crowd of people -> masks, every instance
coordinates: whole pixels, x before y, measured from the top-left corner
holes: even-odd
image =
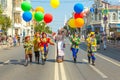
[[[34,34],[34,38],[32,40],[30,36],[26,36],[24,39],[24,43],[23,44],[25,51],[25,66],[27,66],[29,62],[29,59],[31,64],[32,62],[33,53],[34,51],[35,58],[35,62],[39,64],[40,62],[40,57],[43,65],[44,65],[46,60],[48,56],[49,47],[49,43],[51,45],[55,45],[56,49],[57,47],[57,52],[56,61],[59,63],[64,61],[65,51],[64,53],[65,45],[66,44],[64,40],[65,38],[64,32],[62,31],[58,31],[58,34],[53,37],[51,37],[51,38],[46,35],[48,34],[44,32],[40,34],[41,33],[37,32]],[[92,65],[95,65],[95,62],[96,58],[94,54],[95,54],[97,50],[100,50],[100,44],[103,43],[103,47],[105,51],[107,47],[106,45],[107,39],[105,32],[104,34],[103,32],[102,36],[100,33],[90,32],[87,37],[88,38],[84,39],[87,44],[87,49],[88,55],[87,53],[88,59],[88,63],[91,63],[92,60]],[[71,45],[70,49],[72,53],[74,63],[76,63],[77,59],[77,55],[79,51],[80,46],[79,46],[81,42],[82,38],[81,40],[80,34],[75,32],[75,33],[70,36],[69,37],[70,43],[71,41]],[[9,36],[3,39],[7,40],[6,41],[8,46],[12,47],[13,46],[20,45],[20,36],[16,36],[12,37],[13,36]],[[55,41],[52,41],[53,40]]]
[[[13,36],[13,38],[10,34],[10,36],[4,35],[0,35],[0,45],[6,45],[10,47],[14,47],[18,45],[19,47],[20,45],[20,36],[18,35]]]
[[[32,54],[33,56],[32,52],[36,53],[35,54],[35,62],[39,64],[40,58],[41,57],[42,64],[44,65],[46,60],[48,56],[49,46],[48,48],[49,44],[51,45],[55,45],[56,43],[57,52],[56,61],[59,63],[64,61],[64,59],[65,51],[64,53],[65,45],[66,44],[64,40],[65,36],[63,32],[62,31],[58,31],[58,34],[52,39],[56,40],[53,42],[51,38],[47,36],[47,34],[43,32],[41,35],[39,32],[37,32],[35,33],[34,38],[35,39],[31,40],[30,36],[26,36],[25,39],[24,45],[25,51],[25,64],[27,67],[28,63],[28,57],[30,60],[30,64],[32,61]],[[93,62],[92,63],[92,65],[95,65],[95,62],[96,58],[94,54],[95,54],[97,50],[100,50],[100,43],[103,43],[103,47],[105,51],[107,47],[106,44],[107,39],[105,33],[102,34],[102,35],[99,33],[92,32],[91,33],[90,32],[85,40],[86,44],[87,42],[88,62],[89,63]],[[70,42],[71,42],[71,46],[70,49],[72,53],[74,63],[76,63],[77,59],[77,54],[79,51],[80,46],[79,46],[81,42],[81,38],[79,34],[77,33],[72,34],[69,38]],[[32,49],[33,48],[35,49]],[[32,51],[33,50],[35,51]]]

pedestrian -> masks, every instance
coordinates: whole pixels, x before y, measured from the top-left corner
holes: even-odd
[[[11,36],[11,35],[10,35],[7,40],[9,48],[10,46],[11,48],[13,44],[13,40]]]
[[[35,62],[39,64],[39,56],[40,58],[39,49],[40,37],[40,35],[37,31],[36,34],[35,34],[33,42],[34,46],[35,59]]]
[[[42,64],[44,65],[46,60],[48,56],[48,44],[54,45],[54,43],[50,40],[52,39],[48,38],[46,33],[44,31],[42,34],[42,38],[41,36],[39,45],[42,59]]]
[[[64,47],[65,49],[64,36],[62,35],[62,31],[58,31],[58,35],[56,36],[57,48],[57,59],[56,59],[58,63],[65,61],[64,60]]]
[[[32,63],[32,49],[33,45],[31,41],[30,40],[30,36],[26,36],[25,39],[24,45],[25,51],[25,66],[29,65],[28,64],[28,57],[30,59],[30,63]]]
[[[17,36],[18,45],[20,46],[20,35]]]
[[[106,50],[107,46],[106,44],[107,42],[107,38],[106,33],[103,33],[102,37],[103,45],[104,50]]]
[[[15,48],[17,41],[16,36],[13,37],[13,43]]]
[[[71,47],[73,57],[74,63],[76,63],[77,55],[77,54],[79,50],[80,38],[79,38],[77,33],[75,33],[72,37],[70,41],[71,41],[72,44]]]
[[[92,60],[92,65],[95,65],[95,59],[96,61],[95,55],[94,55],[97,50],[96,48],[97,46],[97,42],[95,36],[95,34],[91,33],[93,34],[89,34],[89,35],[86,41],[87,41],[87,44],[88,48],[87,49],[88,53],[87,57],[88,55],[88,62],[91,63],[91,58]]]
[[[97,44],[97,49],[99,50],[100,49],[100,45],[101,39],[100,33],[96,32],[96,36]]]

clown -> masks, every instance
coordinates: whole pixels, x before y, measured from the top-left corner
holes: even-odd
[[[30,36],[26,36],[25,39],[24,45],[25,51],[25,66],[29,65],[28,64],[28,56],[30,59],[30,64],[32,61],[32,49],[33,45],[31,41],[30,40]]]
[[[41,37],[39,45],[42,58],[43,65],[46,60],[48,55],[48,44],[54,45],[54,44],[51,40],[51,39],[47,37],[47,34],[43,32],[42,35],[42,37]]]

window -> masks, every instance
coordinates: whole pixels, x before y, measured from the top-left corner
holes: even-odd
[[[99,14],[99,20],[101,20],[101,14]]]
[[[117,14],[113,13],[113,20],[116,20],[116,15]]]
[[[16,7],[20,7],[21,5],[22,0],[14,0],[13,2],[13,6]]]
[[[0,0],[0,4],[2,5],[3,10],[7,8],[7,0]]]
[[[20,13],[14,13],[14,22],[17,23],[21,23],[21,18]]]

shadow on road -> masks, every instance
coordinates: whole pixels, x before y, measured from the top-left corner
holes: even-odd
[[[47,62],[50,62],[55,63],[57,61],[54,59],[48,59]],[[74,63],[73,60],[65,60],[62,62],[67,62]],[[88,64],[85,62],[77,62],[75,63],[82,64]]]

